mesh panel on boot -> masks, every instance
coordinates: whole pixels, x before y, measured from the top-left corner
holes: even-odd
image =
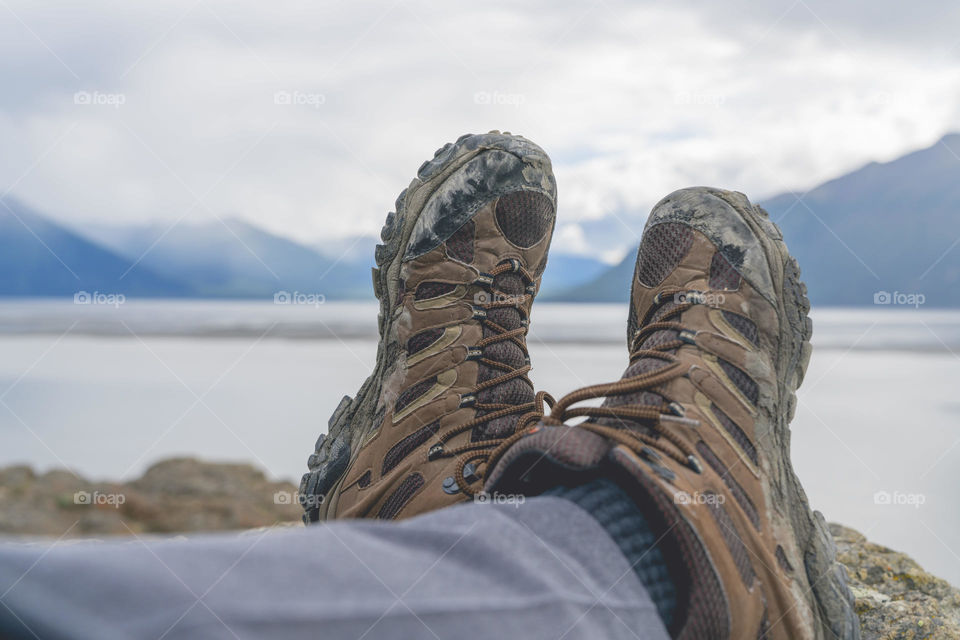
[[[525,381],[517,378],[508,381],[482,391],[478,395],[478,402],[486,404],[503,404],[518,405],[533,402],[535,395],[534,388]],[[516,413],[503,417],[494,419],[475,428],[472,435],[474,441],[501,437],[513,433],[519,417]],[[477,417],[493,411],[477,411]]]
[[[381,475],[385,475],[400,463],[403,459],[417,448],[426,442],[432,435],[436,434],[439,428],[439,420],[434,422],[405,437],[388,450],[384,457],[382,466]]]
[[[664,320],[665,316],[680,304],[674,299],[669,300],[658,306],[652,306],[646,313],[643,319],[643,323],[639,328],[658,321],[674,321],[674,318]],[[639,346],[645,348],[646,342]]]
[[[514,378],[493,387],[480,391],[478,395],[479,402],[484,403],[498,403],[515,405],[529,402],[533,394],[532,387],[525,381],[519,378]]]
[[[434,376],[415,384],[407,389],[398,396],[395,405],[395,411],[399,412],[415,400],[431,389],[436,383],[438,377]]]
[[[528,248],[533,246],[542,240],[553,224],[554,218],[553,205],[550,198],[538,192],[530,191],[516,191],[500,197],[496,206],[496,220],[499,227],[509,241],[520,247]]]
[[[757,383],[745,372],[726,360],[718,357],[718,362],[721,368],[735,385],[747,399],[754,404],[757,403],[759,391]]]
[[[456,289],[456,285],[452,283],[432,282],[422,282],[417,288],[415,298],[417,300],[429,299],[438,297],[449,293]]]
[[[707,491],[705,495],[714,499],[707,500],[706,505],[717,524],[727,547],[746,587],[751,588],[755,578],[755,573],[749,558],[749,554],[733,521],[719,500],[717,495]]]
[[[722,313],[725,320],[739,333],[753,344],[758,345],[758,330],[756,324],[748,318],[739,314],[724,310],[723,309]]]
[[[515,343],[508,341],[503,341],[486,346],[483,352],[485,357],[491,360],[507,364],[514,368],[518,368],[524,365],[526,361],[526,355],[522,349]],[[483,382],[502,374],[503,372],[497,369],[482,364],[478,376],[478,381]]]
[[[728,433],[747,455],[756,466],[758,463],[758,457],[756,449],[753,443],[743,430],[724,412],[715,404],[711,402],[711,411],[720,422],[724,428]]]
[[[358,487],[363,488],[367,487],[371,483],[372,475],[371,471],[367,470],[358,480],[357,483]]]
[[[448,239],[445,244],[447,255],[452,258],[465,263],[472,263],[474,258],[474,250],[475,224],[473,220],[469,220]]]
[[[615,407],[627,405],[635,405],[660,406],[665,401],[661,395],[648,391],[640,391],[635,393],[613,395],[605,399],[602,406],[609,407]],[[654,371],[668,365],[667,361],[658,358],[644,357],[636,360],[630,364],[623,374],[622,379],[633,377]],[[665,329],[653,332],[637,347],[641,349],[652,349],[677,339],[679,333],[674,330]],[[663,305],[648,312],[644,325],[657,321],[676,305],[673,301],[669,301]],[[595,421],[600,424],[608,426],[621,427],[627,424],[633,424],[640,427],[640,423],[619,418],[603,418]],[[651,435],[656,435],[652,430],[642,428]]]
[[[535,396],[534,389],[523,380],[516,378],[483,390],[478,395],[478,401],[483,404],[510,404],[515,405],[533,403]],[[483,347],[483,357],[490,360],[503,363],[513,368],[522,367],[526,362],[526,354],[517,344],[505,340]],[[519,414],[513,414],[476,426],[471,433],[471,440],[478,441],[508,435],[513,432],[519,419]],[[487,320],[509,331],[522,326],[523,316],[522,311],[513,307],[487,309]],[[509,295],[522,295],[525,290],[524,282],[517,273],[507,272],[494,277],[493,290]],[[494,379],[504,374],[504,371],[480,362],[478,366],[478,381],[482,382]],[[489,338],[497,333],[492,329],[484,325],[483,338]],[[477,410],[476,416],[480,417],[492,411]]]
[[[407,351],[408,355],[412,355],[424,349],[438,340],[445,332],[444,328],[440,327],[422,331],[410,337],[407,344]]]
[[[387,500],[382,506],[377,515],[378,518],[387,520],[395,518],[400,511],[412,498],[418,490],[424,486],[424,479],[422,475],[418,473],[414,473],[407,477]]]
[[[760,525],[758,513],[752,501],[740,485],[730,473],[728,468],[705,442],[699,441],[696,446],[697,450],[724,482],[750,520],[754,527],[759,531]]]
[[[693,233],[689,226],[678,223],[661,223],[645,231],[639,252],[636,271],[638,280],[649,288],[661,283],[677,266],[690,249],[693,242]]]
[[[740,275],[720,252],[716,252],[712,258],[709,276],[709,285],[712,289],[735,290],[739,288],[741,280]]]
[[[650,334],[650,337],[645,340],[643,344],[643,349],[654,349],[664,344],[666,344],[678,339],[679,333],[678,331],[666,329],[656,331]]]

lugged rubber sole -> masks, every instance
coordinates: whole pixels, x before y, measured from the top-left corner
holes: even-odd
[[[799,264],[789,253],[780,230],[764,209],[750,203],[743,194],[718,190],[713,193],[733,207],[750,227],[763,246],[775,287],[780,286],[776,298],[779,303],[780,334],[789,338],[781,342],[777,365],[779,400],[787,405],[774,416],[772,437],[758,443],[766,449],[767,458],[773,462],[776,493],[786,498],[788,513],[773,513],[781,519],[778,531],[792,531],[806,572],[807,585],[802,585],[805,592],[813,594],[811,604],[820,628],[815,630],[817,638],[851,640],[860,638],[858,620],[854,607],[854,598],[847,585],[845,569],[836,561],[836,547],[821,513],[811,511],[804,491],[793,469],[789,456],[789,424],[796,410],[796,391],[802,383],[811,355],[812,322],[809,316],[810,305],[805,284],[801,281]]]
[[[375,368],[353,399],[345,395],[328,422],[328,432],[317,439],[314,452],[308,459],[308,473],[304,474],[300,484],[300,501],[305,510],[304,523],[326,519],[329,513],[335,512],[337,489],[350,465],[363,445],[375,432],[380,422],[376,414],[376,403],[380,386],[401,347],[388,340],[389,330],[398,296],[400,281],[399,275],[406,247],[419,215],[430,198],[450,176],[472,159],[485,152],[496,151],[516,154],[522,149],[524,161],[540,156],[549,164],[545,153],[537,146],[519,136],[493,131],[486,134],[466,134],[437,150],[433,158],[424,162],[418,170],[417,175],[395,200],[395,211],[388,213],[380,235],[382,243],[377,245],[375,252],[376,267],[373,271],[373,289],[380,303],[378,326],[380,338]]]

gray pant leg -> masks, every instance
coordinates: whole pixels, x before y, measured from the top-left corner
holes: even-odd
[[[131,541],[0,544],[0,631],[15,637],[112,639],[125,638],[347,638],[530,639],[623,638],[658,640],[668,638],[651,600],[615,544],[586,512],[564,499],[545,497],[527,500],[524,505],[466,505],[445,509],[400,523],[346,521],[306,528],[197,536],[185,539],[147,537]]]

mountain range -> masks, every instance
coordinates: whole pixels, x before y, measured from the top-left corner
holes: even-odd
[[[244,221],[230,218],[203,223],[153,224],[88,224],[71,228],[13,198],[0,199],[0,296],[70,296],[79,291],[120,293],[137,297],[267,298],[282,290],[324,294],[327,299],[370,299],[370,271],[375,238],[363,236],[326,241],[310,246],[282,237]],[[949,134],[932,146],[884,163],[873,163],[820,185],[803,194],[786,193],[760,202],[782,229],[789,248],[799,261],[814,305],[859,306],[899,299],[891,294],[921,294],[927,306],[960,308],[960,134]],[[588,256],[551,254],[540,294],[546,300],[571,302],[622,302],[627,299],[635,258],[635,247],[613,267]],[[588,239],[623,238],[625,220],[640,226],[644,216],[636,211],[580,224]]]
[[[932,146],[884,163],[872,162],[859,169],[822,184],[802,194],[786,193],[760,202],[781,229],[790,251],[798,260],[814,306],[863,306],[877,303],[894,305],[906,295],[933,307],[960,307],[960,134],[948,134]],[[624,302],[628,298],[636,251],[636,247],[619,263],[592,280],[553,297],[559,300],[582,302]],[[619,225],[619,221],[611,220],[609,226]]]
[[[320,294],[329,300],[370,299],[372,295],[371,274],[375,237],[358,236],[309,246],[274,234],[246,222],[231,218],[204,223],[150,224],[86,224],[72,229],[10,197],[0,200],[0,297],[68,297],[80,292],[121,293],[128,297],[230,298],[270,299],[280,291]],[[555,292],[598,276],[608,265],[579,255],[551,255],[543,283],[543,292]]]

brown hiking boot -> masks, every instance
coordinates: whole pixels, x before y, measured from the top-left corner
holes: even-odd
[[[411,516],[466,500],[481,487],[477,466],[491,450],[514,431],[522,415],[530,413],[534,420],[543,414],[526,373],[531,369],[525,341],[531,305],[545,267],[555,219],[556,187],[549,159],[541,148],[521,137],[496,132],[465,136],[439,150],[396,201],[396,212],[388,214],[376,252],[373,287],[380,303],[377,367],[354,398],[345,397],[329,421],[329,431],[319,439],[301,483],[300,500],[305,509],[304,522],[349,517],[393,519]]]
[[[561,399],[541,424],[513,436],[491,455],[486,491],[535,493],[576,476],[609,475],[624,487],[652,523],[680,597],[669,631],[674,637],[696,639],[807,639],[860,637],[843,566],[836,562],[834,545],[820,513],[812,513],[789,459],[789,423],[796,406],[795,395],[810,357],[808,304],[796,261],[789,255],[778,228],[741,193],[693,187],[670,194],[655,207],[647,223],[634,275],[628,332],[631,362],[620,382],[583,388]],[[605,396],[603,407],[570,408],[575,402]],[[578,415],[589,419],[576,427],[553,426]]]

